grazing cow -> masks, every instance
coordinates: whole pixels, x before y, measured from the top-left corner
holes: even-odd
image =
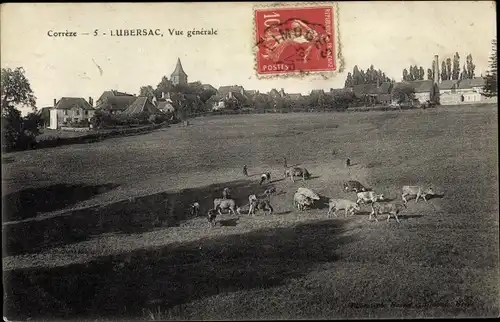
[[[344,181],[343,188],[345,192],[349,192],[353,191],[357,193],[358,192],[363,192],[368,190],[359,182],[354,180],[350,180],[345,182]]]
[[[214,199],[214,210],[217,210],[220,215],[222,215],[221,210],[222,209],[227,209],[235,215],[236,215],[236,202],[232,199],[223,199],[218,198]]]
[[[294,207],[296,207],[300,210],[304,210],[306,207],[310,207],[313,203],[313,200],[310,198],[299,193],[295,193],[294,196]]]
[[[261,179],[259,184],[261,185],[263,182],[267,181],[269,184],[271,180],[271,174],[268,172],[261,174]]]
[[[226,188],[223,189],[222,195],[223,199],[229,199],[230,197],[230,189],[226,187]]]
[[[294,177],[302,177],[303,181],[310,178],[310,174],[307,169],[298,167],[294,167],[285,170],[285,178],[288,177],[290,177],[293,182],[295,182]]]
[[[355,211],[359,211],[360,209],[359,205],[355,202],[349,200],[343,199],[330,199],[329,202],[329,207],[327,215],[331,216],[332,212],[335,216],[337,216],[336,211],[344,209],[345,211],[345,217],[347,217],[349,213],[355,214]]]
[[[313,200],[320,200],[320,196],[310,189],[301,187],[300,186],[297,190],[297,193],[301,194],[307,197],[308,197]]]
[[[255,215],[255,210],[258,210],[269,211],[268,215],[270,215],[272,214],[274,210],[269,200],[265,199],[256,199],[258,200],[253,199],[250,205],[249,214],[254,215]]]
[[[371,204],[372,210],[370,214],[369,219],[370,221],[373,214],[375,219],[378,223],[377,215],[380,214],[388,214],[387,220],[388,222],[392,214],[397,221],[398,222],[400,222],[397,215],[401,212],[403,208],[407,208],[406,204],[394,203],[380,204],[376,202]]]
[[[194,202],[191,206],[190,208],[191,212],[191,216],[198,216],[199,212],[200,206],[198,202]]]
[[[435,194],[432,188],[430,187],[426,190],[419,186],[403,186],[402,191],[402,199],[405,204],[407,203],[407,199],[404,197],[409,196],[417,195],[416,196],[415,203],[419,201],[417,200],[421,197],[423,198],[426,203],[427,201],[426,196],[429,195],[433,195]]]
[[[217,214],[214,209],[210,209],[208,212],[207,217],[209,223],[209,227],[214,227],[216,223],[215,221],[216,219]]]
[[[384,198],[383,194],[376,194],[372,191],[366,191],[364,192],[358,192],[357,194],[357,198],[356,202],[357,204],[364,203],[369,203],[369,202],[373,203],[377,201],[381,201],[385,199]]]

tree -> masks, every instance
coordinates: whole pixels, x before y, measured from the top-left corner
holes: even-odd
[[[447,76],[447,80],[450,80],[452,75],[452,63],[451,58],[447,58],[446,61]]]
[[[2,68],[1,73],[1,83],[0,87],[2,108],[13,107],[20,105],[28,106],[32,107],[33,111],[36,111],[36,99],[31,88],[29,80],[26,78],[24,69],[22,67],[18,67],[13,70],[9,68]]]
[[[24,68],[18,67],[13,70],[9,68],[2,68],[1,73],[1,82],[0,86],[2,110],[2,117],[1,121],[3,142],[2,147],[8,150],[23,149],[29,148],[34,146],[36,142],[36,137],[40,132],[42,121],[41,117],[35,113],[31,113],[25,118],[21,117],[21,112],[15,107],[19,105],[31,106],[33,111],[36,112],[36,98],[33,93],[28,79],[26,78]]]
[[[155,96],[155,92],[152,86],[150,85],[146,85],[148,86],[141,86],[139,93],[140,96],[145,96],[151,99]]]
[[[456,52],[453,58],[452,69],[452,74],[451,79],[454,80],[458,80],[460,76],[460,57],[458,52]]]
[[[448,78],[447,72],[446,65],[445,61],[442,61],[441,68],[441,81],[447,80]]]
[[[460,80],[467,79],[468,77],[468,73],[466,69],[466,65],[464,63],[463,68],[463,69],[461,73],[460,74],[459,80],[460,78]]]
[[[468,78],[471,79],[475,77],[475,64],[473,63],[472,56],[470,53],[466,58],[467,74]]]
[[[483,89],[485,96],[491,97],[497,95],[497,85],[498,87],[497,80],[497,42],[496,38],[492,40],[492,52],[489,59],[490,67],[487,73],[486,78],[485,85]]]
[[[424,80],[425,76],[425,71],[423,67],[421,66],[420,65],[419,72],[419,80]]]
[[[344,87],[347,88],[352,87],[354,85],[353,82],[353,78],[351,73],[349,72],[346,78],[345,84]]]
[[[411,103],[412,103],[415,98],[415,92],[414,87],[408,84],[400,84],[399,86],[395,86],[392,92],[392,98],[397,101],[398,104]]]
[[[157,98],[160,98],[161,97],[161,93],[167,93],[172,91],[174,87],[173,83],[165,76],[163,76],[160,82],[155,90],[155,94]]]
[[[432,69],[430,68],[428,68],[427,71],[427,79],[429,80],[433,80],[434,78],[434,74]]]
[[[356,85],[363,84],[364,81],[363,76],[360,71],[357,65],[355,65],[353,69],[353,85]]]
[[[409,74],[407,69],[405,68],[403,71],[403,81],[407,81],[411,80],[409,78]]]

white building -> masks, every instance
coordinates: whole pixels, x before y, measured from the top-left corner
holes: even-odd
[[[93,107],[93,103],[92,98],[89,97],[88,103],[84,98],[74,97],[63,97],[58,101],[54,98],[54,106],[50,110],[50,122],[49,129],[58,129],[64,126],[70,126],[71,123],[76,123],[85,120],[89,121],[95,112],[95,108]]]

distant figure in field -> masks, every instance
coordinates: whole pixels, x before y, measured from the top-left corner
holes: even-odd
[[[284,168],[288,168],[287,163],[287,161],[286,157],[283,157],[284,163]]]
[[[243,174],[248,177],[248,174],[247,167],[245,164],[243,167]]]
[[[346,167],[349,167],[351,165],[351,161],[350,158],[347,158],[346,161]]]

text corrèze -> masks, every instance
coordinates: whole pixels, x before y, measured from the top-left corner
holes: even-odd
[[[115,29],[105,30],[95,29],[91,32],[78,32],[67,30],[64,31],[50,30],[46,33],[50,37],[66,37],[89,36],[101,36],[124,37],[150,36],[163,37],[164,35],[171,36],[185,36],[189,38],[196,36],[218,36],[218,30],[213,28],[206,29],[204,28],[199,29],[195,28],[186,30],[182,30],[171,28],[169,28],[165,34],[161,29]]]

